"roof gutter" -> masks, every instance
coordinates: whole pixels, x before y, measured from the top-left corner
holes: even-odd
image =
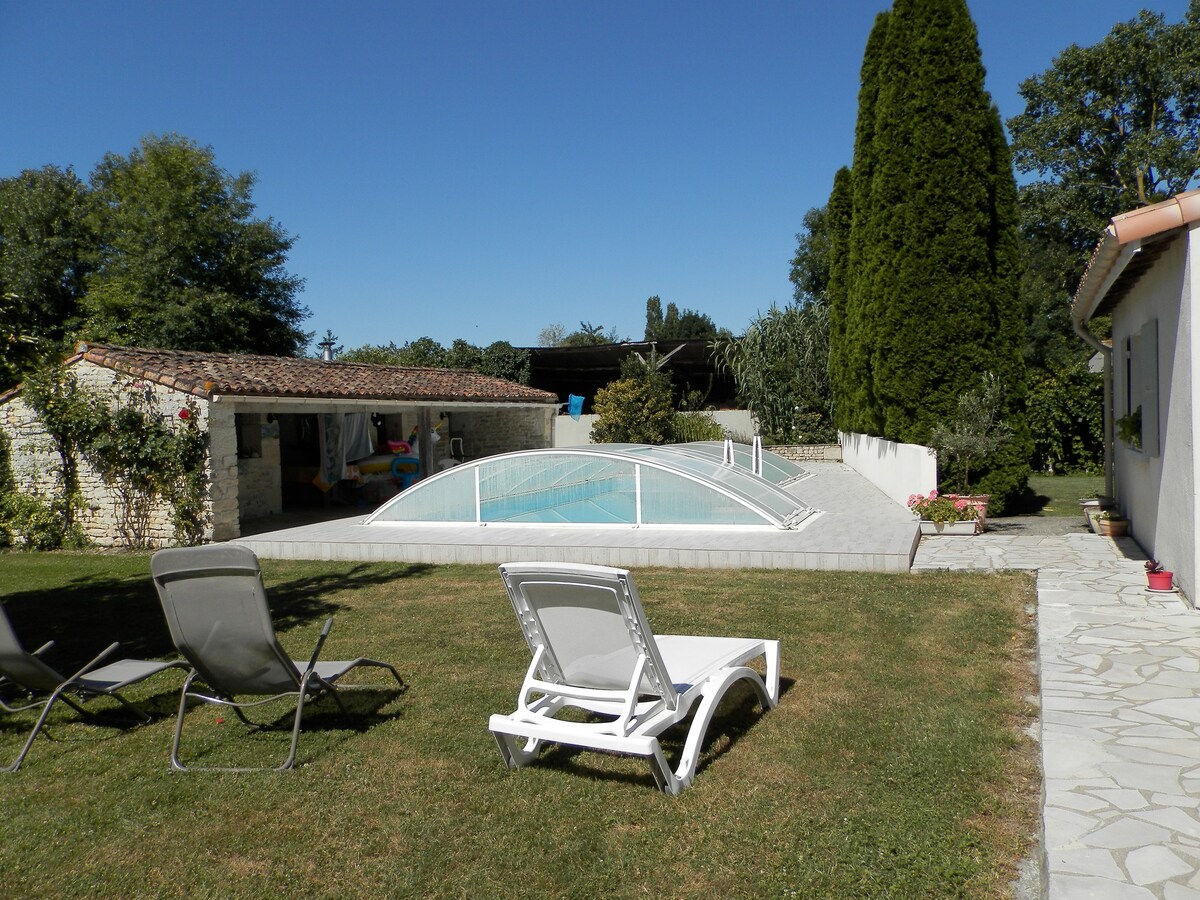
[[[1135,254],[1140,250],[1145,240],[1188,225],[1200,221],[1200,188],[1179,194],[1167,200],[1114,217],[1105,230],[1079,286],[1073,301],[1071,317],[1076,332],[1092,346],[1096,346],[1096,338],[1080,328],[1093,314]]]
[[[1113,285],[1141,249],[1141,238],[1123,247],[1115,227],[1110,225],[1097,248],[1072,305],[1071,318],[1073,330],[1087,344],[1102,355],[1103,365],[1103,466],[1105,481],[1105,496],[1115,497],[1115,461],[1113,452],[1115,427],[1113,412],[1113,375],[1112,348],[1087,330],[1086,324]]]
[[[297,397],[278,395],[217,394],[211,396],[211,402],[235,404],[239,406],[276,410],[280,407],[310,408],[318,406],[327,410],[335,407],[339,410],[358,409],[374,411],[390,409],[414,409],[430,407],[449,410],[471,410],[507,408],[539,409],[548,407],[556,410],[560,404],[555,400],[536,401],[445,400],[435,398],[398,400],[379,398]]]

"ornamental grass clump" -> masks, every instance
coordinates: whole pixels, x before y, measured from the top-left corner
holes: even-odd
[[[945,523],[978,519],[978,510],[964,498],[955,494],[940,494],[935,488],[928,495],[914,494],[909,497],[908,507],[922,519],[938,523]]]

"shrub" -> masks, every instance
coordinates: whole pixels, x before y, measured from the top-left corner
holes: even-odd
[[[52,550],[64,547],[82,547],[88,542],[81,529],[73,522],[68,526],[59,502],[46,502],[40,498],[13,491],[9,491],[0,496],[0,545],[12,546],[27,550]]]
[[[593,408],[598,417],[590,434],[593,443],[632,443],[661,444],[670,442],[673,438],[674,412],[670,377],[658,368],[657,360],[654,356],[647,362],[631,356],[622,363],[622,377],[596,392]]]
[[[673,418],[672,428],[674,441],[678,443],[705,441],[722,441],[725,437],[725,430],[715,419],[711,413],[703,411],[677,412]]]

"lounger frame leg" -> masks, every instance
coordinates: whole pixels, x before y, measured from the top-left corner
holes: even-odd
[[[56,688],[47,699],[36,723],[15,761],[7,767],[0,768],[0,773],[13,773],[18,771],[38,735],[41,731],[55,703],[60,699],[80,714],[89,719],[94,718],[90,713],[64,693],[69,690],[78,689],[77,680],[91,670],[118,648],[119,643],[114,642],[106,648],[70,678]],[[134,707],[113,691],[106,694],[117,698],[120,702],[136,711],[148,721],[149,717]],[[49,643],[35,651],[35,656],[49,647]],[[36,703],[22,708],[27,709],[37,705]]]
[[[706,682],[702,689],[700,702],[692,720],[678,765],[672,770],[659,743],[655,741],[652,759],[655,780],[661,790],[673,796],[690,786],[694,779],[700,751],[708,729],[721,701],[732,685],[743,679],[751,684],[764,711],[771,709],[776,705],[761,677],[756,671],[747,667],[737,667],[725,671]]]
[[[17,772],[41,730],[55,702],[61,696],[63,688],[60,687],[53,692],[46,702],[34,727],[14,762],[0,771],[8,773]]]
[[[334,682],[322,678],[312,671],[305,672],[296,695],[297,699],[288,754],[283,763],[276,767],[209,767],[184,765],[180,757],[181,740],[188,698],[194,697],[206,703],[215,703],[231,708],[240,721],[252,728],[263,727],[245,717],[242,706],[253,705],[280,699],[283,695],[252,703],[237,703],[231,698],[218,698],[190,692],[190,688],[199,675],[194,669],[185,680],[182,688],[171,752],[170,765],[174,771],[215,771],[238,772],[265,771],[285,771],[294,768],[305,706],[308,701],[324,693],[330,693],[346,720],[353,721],[353,717],[345,704],[340,691]],[[402,677],[393,665],[373,660],[365,660],[359,665],[383,668],[392,674],[401,689],[405,687]]]
[[[523,743],[520,738],[510,735],[493,732],[494,738],[507,768],[512,769],[520,768],[528,765],[534,761],[540,752],[542,741],[536,738],[530,738]]]

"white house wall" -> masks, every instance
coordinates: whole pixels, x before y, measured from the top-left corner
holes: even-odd
[[[1196,228],[1176,239],[1144,274],[1113,312],[1114,407],[1116,419],[1141,405],[1144,435],[1141,449],[1116,439],[1114,449],[1117,501],[1123,513],[1131,519],[1132,533],[1141,546],[1175,572],[1177,582],[1194,601],[1200,515],[1196,498],[1196,422],[1193,398],[1196,386],[1193,361],[1200,350],[1192,324],[1192,299],[1196,294],[1196,268],[1192,263],[1200,249],[1200,229]]]

